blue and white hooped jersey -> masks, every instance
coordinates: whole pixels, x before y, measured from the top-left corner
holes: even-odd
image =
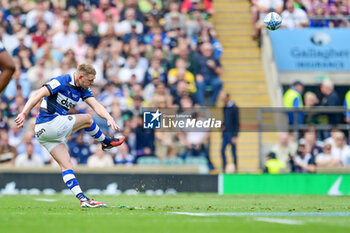
[[[50,93],[50,96],[44,98],[41,104],[39,113],[36,120],[36,124],[41,124],[53,120],[56,116],[61,115],[67,115],[69,110],[74,107],[80,99],[86,100],[85,99],[94,96],[90,88],[86,89],[76,86],[74,80],[73,75],[68,74],[52,78],[48,83],[44,84],[48,89]]]

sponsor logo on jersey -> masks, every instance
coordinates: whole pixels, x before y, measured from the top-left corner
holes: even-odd
[[[55,79],[53,81],[52,79],[49,83],[48,81],[48,85],[52,88],[50,89],[54,89],[61,85],[59,81]]]
[[[47,131],[43,128],[41,129],[36,132],[35,131],[35,136],[38,138],[45,132]]]
[[[67,108],[71,108],[75,106],[71,101],[70,102],[68,98],[65,99],[61,100],[61,102],[60,102],[62,106],[65,106]]]

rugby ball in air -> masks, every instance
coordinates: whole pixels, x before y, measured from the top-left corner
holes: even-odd
[[[275,30],[279,28],[282,22],[282,18],[281,17],[278,13],[274,12],[271,12],[267,14],[264,19],[264,23],[269,30]]]

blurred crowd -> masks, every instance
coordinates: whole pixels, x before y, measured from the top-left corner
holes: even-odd
[[[317,136],[318,134],[314,127],[310,127],[299,139],[292,133],[283,132],[279,133],[279,143],[273,146],[267,157],[265,171],[272,174],[277,174],[284,168],[287,172],[306,173],[315,173],[317,168],[335,168],[346,167],[350,168],[350,147],[344,133],[335,127],[331,131],[330,137],[323,140]]]
[[[340,95],[336,89],[334,84],[328,76],[319,76],[324,79],[320,85],[316,88],[305,90],[303,83],[299,81],[295,81],[285,93],[283,99],[284,107],[289,108],[293,108],[307,110],[315,110],[315,107],[319,107],[319,112],[313,112],[309,111],[299,112],[296,115],[292,113],[288,113],[288,117],[289,125],[293,125],[295,121],[299,124],[316,125],[322,124],[323,125],[329,125],[333,126],[346,123],[350,123],[350,90]],[[330,107],[338,107],[338,112],[334,111],[333,113],[322,112],[322,109],[325,110]],[[329,131],[325,130],[322,134],[324,139],[330,135]]]
[[[350,167],[350,150],[349,131],[340,129],[340,125],[345,125],[350,123],[350,90],[345,93],[344,100],[336,90],[332,81],[326,75],[319,86],[314,92],[309,90],[304,93],[304,84],[297,80],[284,94],[284,107],[289,108],[308,110],[318,110],[316,111],[308,111],[288,114],[289,125],[292,127],[296,124],[299,126],[308,125],[307,131],[298,130],[291,133],[280,133],[279,138],[279,143],[274,146],[268,156],[267,167],[279,168],[284,168],[288,167],[292,172],[315,172],[317,167]],[[334,107],[338,107],[339,112],[321,112]],[[317,126],[324,126],[324,129],[317,129]],[[331,127],[330,131],[326,127]]]
[[[66,1],[60,0],[44,1],[4,0],[0,6],[0,35],[5,48],[13,57],[16,67],[16,71],[9,85],[1,95],[0,104],[0,162],[18,166],[30,165],[56,164],[38,143],[33,134],[33,127],[38,109],[33,110],[26,126],[22,129],[17,129],[13,119],[21,110],[30,95],[53,77],[74,72],[77,65],[84,62],[92,64],[98,72],[92,90],[97,100],[105,106],[121,128],[121,133],[127,137],[127,142],[108,153],[103,152],[100,147],[89,135],[79,132],[70,137],[68,144],[72,157],[73,163],[96,167],[107,167],[116,164],[133,164],[142,156],[170,157],[203,156],[208,159],[208,133],[181,133],[147,132],[142,129],[142,118],[139,114],[142,107],[150,107],[163,108],[177,106],[181,108],[192,108],[196,106],[210,105],[215,106],[222,84],[219,77],[222,71],[220,61],[222,48],[210,19],[215,12],[211,2],[207,0],[74,0]],[[108,136],[113,136],[105,121],[94,114],[94,120]],[[81,102],[71,113],[92,113],[85,103]]]
[[[281,28],[286,28],[291,29],[307,27],[327,27],[331,28],[340,27],[348,27],[350,22],[350,0],[251,0],[252,7],[251,8],[251,15],[254,26],[253,38],[259,38],[260,29],[263,27],[263,21],[268,12],[273,11],[279,13],[282,18],[282,23]]]

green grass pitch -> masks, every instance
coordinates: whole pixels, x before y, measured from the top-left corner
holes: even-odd
[[[32,196],[28,195],[0,196],[0,233],[36,233],[40,232],[51,233],[91,233],[126,232],[130,233],[187,232],[193,233],[214,232],[244,232],[293,233],[297,232],[308,233],[319,233],[328,232],[335,233],[350,232],[350,216],[222,216],[218,215],[208,216],[192,216],[173,214],[173,212],[206,213],[323,213],[350,213],[350,197],[309,196],[249,195],[235,195],[221,196],[214,194],[185,194],[157,196],[147,196],[143,194],[135,196],[120,195],[116,196],[96,196],[95,199],[103,201],[109,204],[109,208],[95,209],[81,209],[77,200],[72,196],[55,195],[51,196]],[[128,207],[119,207],[124,205]]]

